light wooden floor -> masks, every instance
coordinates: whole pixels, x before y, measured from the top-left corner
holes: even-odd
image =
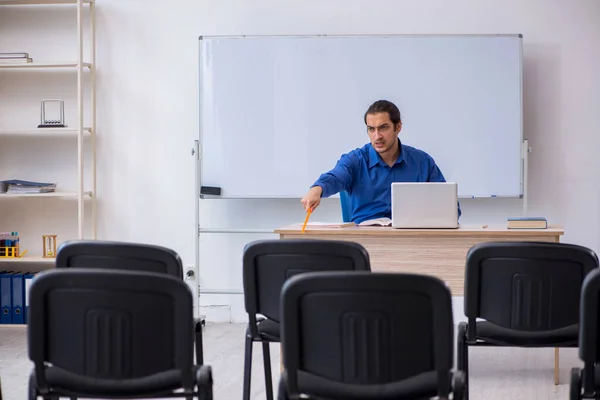
[[[553,382],[554,349],[482,348],[470,348],[471,382],[471,399],[483,400],[556,399],[568,399],[568,379],[570,367],[582,365],[577,358],[576,349],[561,349],[560,385],[555,386]],[[215,380],[214,393],[215,400],[233,400],[242,398],[242,388],[245,324],[207,324],[204,339],[205,363],[212,366]],[[26,400],[27,378],[32,366],[27,356],[26,337],[26,329],[6,326],[0,328],[0,374],[2,386],[3,400]],[[254,354],[252,388],[251,399],[264,399],[264,385],[262,365],[262,352],[259,344],[254,344]],[[279,372],[279,345],[272,345],[271,350],[275,395]]]

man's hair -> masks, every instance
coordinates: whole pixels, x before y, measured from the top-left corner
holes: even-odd
[[[386,100],[378,100],[371,105],[366,112],[364,116],[364,121],[366,125],[366,118],[368,114],[383,113],[388,113],[390,119],[394,125],[395,125],[401,122],[401,115],[399,110],[397,106],[391,102]]]

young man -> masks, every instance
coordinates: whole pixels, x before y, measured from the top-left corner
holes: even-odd
[[[379,100],[372,104],[366,112],[364,118],[370,143],[341,156],[335,168],[321,175],[301,201],[306,210],[315,209],[320,203],[321,197],[328,197],[344,190],[349,196],[351,220],[357,224],[366,220],[384,217],[391,218],[391,182],[445,182],[444,176],[431,156],[421,150],[402,144],[398,137],[402,127],[400,111],[394,104],[386,100]],[[461,215],[460,205],[457,214]]]

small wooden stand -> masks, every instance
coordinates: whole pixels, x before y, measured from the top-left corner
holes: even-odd
[[[43,235],[43,258],[55,258],[56,256],[56,239],[57,235]]]

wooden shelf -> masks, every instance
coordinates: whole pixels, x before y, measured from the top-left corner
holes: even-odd
[[[25,136],[29,137],[40,136],[70,136],[77,137],[78,132],[76,129],[66,128],[34,128],[32,129],[0,129],[0,136]],[[91,128],[87,127],[83,129],[83,136],[91,136]]]
[[[50,264],[54,264],[56,259],[54,258],[45,258],[41,256],[29,256],[26,254],[21,258],[6,258],[0,257],[0,264],[5,263],[31,263]]]
[[[22,194],[18,194],[0,193],[0,199],[7,198],[35,198],[42,197],[47,198],[45,197],[64,198],[71,198],[76,199],[79,197],[77,192],[53,192],[49,193],[44,193]],[[91,198],[91,191],[87,191],[83,193],[85,198]]]
[[[0,63],[0,69],[50,69],[75,68],[78,66],[76,62],[70,63],[71,62],[63,63],[37,63],[34,62],[30,63],[25,63],[17,64],[19,63],[11,64],[4,64]],[[92,63],[83,63],[83,67],[86,68],[91,69]],[[0,0],[1,4],[2,0]]]
[[[79,2],[76,0],[0,0],[0,6],[5,5],[48,5],[69,4],[76,4]],[[93,0],[83,0],[82,3],[85,4],[90,4],[94,2]]]

